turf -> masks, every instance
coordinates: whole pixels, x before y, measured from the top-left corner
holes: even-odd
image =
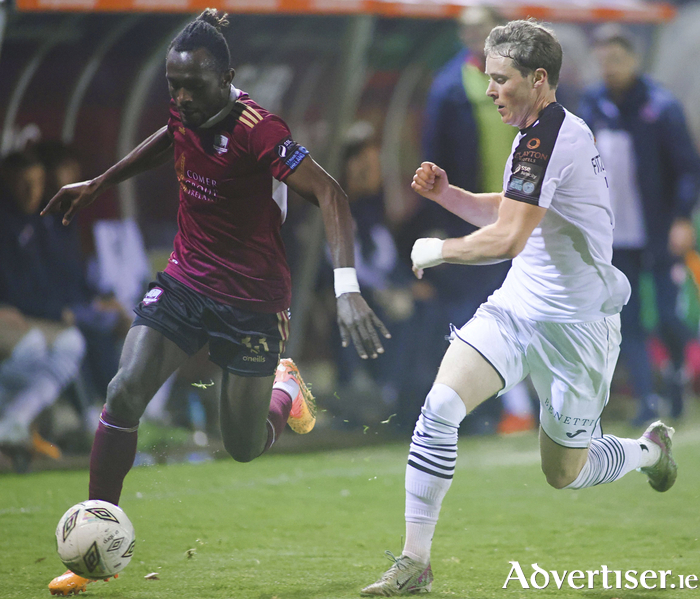
[[[181,597],[224,599],[339,599],[359,597],[358,589],[376,579],[390,563],[382,556],[385,549],[400,553],[403,530],[403,480],[407,443],[396,443],[387,446],[301,455],[269,455],[245,465],[228,461],[135,468],[127,478],[122,504],[138,532],[135,558],[117,581],[90,584],[86,597],[149,599]],[[688,426],[677,434],[676,453],[681,471],[676,486],[666,494],[653,493],[642,475],[633,472],[617,483],[576,492],[548,488],[539,469],[536,437],[461,439],[457,477],[445,502],[434,544],[432,564],[436,576],[432,596],[488,599],[506,597],[579,597],[587,599],[690,599],[698,590],[604,590],[599,579],[594,589],[572,590],[567,586],[525,591],[516,581],[502,589],[511,567],[508,561],[519,561],[529,579],[534,562],[546,570],[599,569],[603,563],[613,570],[673,570],[674,574],[700,574],[700,471],[700,429]],[[86,471],[6,475],[0,478],[0,598],[48,597],[47,582],[63,570],[54,549],[54,528],[65,509],[86,498]],[[156,571],[160,580],[143,579]]]

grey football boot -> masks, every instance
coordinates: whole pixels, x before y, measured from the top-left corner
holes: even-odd
[[[430,592],[433,579],[432,570],[430,564],[422,564],[406,556],[395,557],[389,550],[386,554],[394,563],[383,575],[380,580],[360,590],[362,596],[381,596],[385,597],[410,595]]]
[[[664,492],[670,489],[676,481],[677,473],[677,465],[672,455],[672,437],[675,432],[675,429],[664,424],[660,420],[650,424],[641,437],[660,447],[661,451],[661,457],[655,465],[648,467],[640,468],[641,472],[647,475],[649,484],[655,490],[659,492]]]

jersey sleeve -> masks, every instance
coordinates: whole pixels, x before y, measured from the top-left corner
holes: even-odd
[[[250,139],[250,150],[260,165],[268,167],[274,178],[283,182],[301,163],[309,153],[307,149],[293,140],[289,129],[282,119],[272,114],[268,114],[251,130]]]
[[[550,206],[554,192],[566,173],[570,162],[563,157],[561,147],[555,148],[565,116],[563,109],[552,112],[526,130],[519,140],[509,160],[510,170],[505,191],[505,197],[515,200],[546,208]]]

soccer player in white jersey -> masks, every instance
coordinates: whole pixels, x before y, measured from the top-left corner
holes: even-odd
[[[504,122],[519,129],[504,173],[504,192],[475,194],[449,185],[444,169],[424,161],[413,178],[413,189],[481,229],[461,239],[417,239],[411,255],[416,276],[443,262],[478,265],[513,259],[506,281],[453,337],[414,430],[406,473],[406,542],[401,555],[379,581],[362,589],[362,595],[395,596],[430,591],[431,585],[430,549],[440,509],[454,474],[459,424],[469,411],[494,394],[503,393],[530,374],[541,403],[540,453],[542,469],[549,484],[558,489],[579,489],[613,481],[639,467],[656,491],[667,491],[675,481],[677,469],[670,450],[673,429],[657,421],[638,440],[602,435],[600,417],[607,400],[620,345],[620,312],[631,292],[626,277],[611,265],[613,222],[604,167],[587,124],[557,104],[555,94],[563,52],[553,32],[535,21],[515,21],[492,29],[485,43],[486,71],[491,80],[487,92]]]

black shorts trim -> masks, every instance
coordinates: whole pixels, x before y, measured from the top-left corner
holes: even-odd
[[[501,391],[506,385],[505,379],[496,366],[492,363],[490,359],[484,355],[481,351],[472,344],[467,341],[458,335],[458,331],[455,326],[451,324],[451,331],[454,336],[461,341],[466,344],[473,348],[476,352],[480,354],[485,361],[492,367],[499,377],[502,383],[502,386],[497,393]]]

